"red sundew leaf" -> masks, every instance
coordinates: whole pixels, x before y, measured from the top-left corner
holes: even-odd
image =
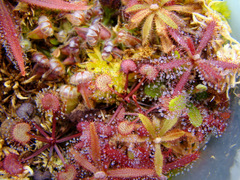
[[[214,68],[203,62],[206,62],[204,61],[198,61],[198,66],[200,67],[199,69],[204,77],[205,79],[206,80],[211,82],[215,84],[216,83],[220,80],[222,80],[223,77],[218,73],[214,70]]]
[[[148,80],[152,81],[153,80],[157,77],[158,73],[158,71],[154,66],[147,64],[143,65],[142,65],[139,70],[139,73],[145,76]]]
[[[3,39],[3,43],[5,46],[7,50],[9,45],[10,50],[8,51],[10,51],[17,62],[22,75],[25,76],[26,72],[25,72],[23,55],[23,51],[20,45],[20,39],[17,31],[15,25],[15,23],[12,18],[9,11],[4,3],[4,1],[2,0],[0,0],[0,29],[1,39]]]
[[[212,37],[213,33],[214,33],[214,29],[216,25],[216,22],[215,21],[211,21],[207,26],[205,32],[204,32],[200,41],[200,43],[196,51],[196,54],[199,54],[204,48]]]
[[[131,7],[137,4],[139,4],[139,0],[122,0],[122,4],[126,5],[126,9],[127,8]]]
[[[173,93],[173,97],[177,95],[182,91],[184,87],[187,82],[191,72],[192,66],[185,72],[184,73],[181,77],[180,80],[176,86]]]
[[[169,28],[168,31],[169,33],[176,42],[182,46],[183,46],[183,47],[187,52],[189,56],[193,55],[191,52],[191,51],[188,44],[185,40],[183,36],[176,30],[171,28]]]
[[[150,9],[145,9],[143,10],[142,10],[138,12],[131,17],[131,22],[138,25],[139,23],[151,13]]]
[[[31,126],[27,123],[21,122],[23,123],[17,123],[12,130],[12,133],[11,134],[13,139],[18,142],[24,145],[28,143],[30,140],[31,139],[29,135],[28,136],[28,132],[31,130]]]
[[[187,40],[188,47],[192,55],[195,55],[195,47],[193,42],[191,38],[188,37]]]
[[[118,149],[115,149],[109,146],[107,146],[103,148],[103,152],[106,156],[108,160],[109,159],[117,162],[118,163],[124,165],[122,164],[127,164],[128,162],[128,158],[123,152]]]
[[[123,178],[130,178],[146,176],[153,176],[155,173],[156,172],[152,169],[143,169],[127,168],[121,168],[123,169],[109,170],[107,171],[108,177]]]
[[[23,165],[19,162],[18,157],[16,154],[10,154],[6,156],[3,162],[3,167],[8,173],[12,175],[21,174],[23,171]]]
[[[98,163],[100,160],[100,145],[98,136],[96,130],[94,123],[92,123],[94,122],[90,123],[90,144],[91,142],[90,148],[91,146],[90,150],[91,154],[90,152],[91,157],[94,162],[94,163]]]
[[[93,173],[97,172],[99,170],[89,162],[85,157],[75,150],[76,149],[71,148],[69,151],[73,157],[76,162],[83,167],[88,170],[92,172]]]
[[[222,61],[208,60],[203,62],[208,63],[209,63],[215,66],[216,66],[226,69],[236,69],[240,66],[239,65],[229,62]]]
[[[68,165],[65,167],[65,171],[59,172],[57,176],[57,179],[60,180],[67,180],[65,179],[70,180],[74,180],[76,178],[77,174],[76,168],[72,165]]]
[[[54,113],[59,111],[60,109],[60,103],[59,98],[55,95],[51,93],[46,93],[41,100],[41,104],[43,109],[47,111],[48,110],[52,110]]]
[[[220,112],[220,116],[223,120],[227,120],[231,117],[231,113],[229,112],[222,112],[221,114]]]
[[[61,0],[50,0],[52,1],[44,0],[19,0],[20,2],[24,2],[29,4],[41,7],[46,8],[65,11],[83,10],[89,9],[91,7],[84,5],[86,4],[78,3],[69,3],[65,1]]]
[[[171,170],[178,168],[183,167],[192,162],[200,157],[200,153],[199,152],[195,152],[195,153],[187,155],[184,156],[180,158],[173,162],[166,164],[163,168],[163,174],[165,174]]]
[[[162,64],[158,66],[157,67],[159,71],[162,70],[172,70],[173,68],[177,68],[187,63],[188,61],[189,60],[185,60],[179,59],[181,60],[176,60],[163,64]]]
[[[132,133],[135,127],[134,123],[132,123],[128,121],[124,121],[120,123],[119,122],[118,128],[118,132],[122,135],[127,135]]]
[[[27,157],[21,160],[21,162],[24,162],[36,156],[41,153],[47,149],[51,147],[51,145],[49,144],[47,144],[45,145],[39,149],[34,152],[34,153]]]

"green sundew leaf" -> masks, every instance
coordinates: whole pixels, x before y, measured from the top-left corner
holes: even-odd
[[[87,158],[73,148],[69,148],[71,149],[69,150],[70,154],[74,157],[74,159],[79,165],[92,172],[93,173],[97,172],[99,170],[96,167],[91,164]]]
[[[168,142],[163,142],[160,144],[167,148],[172,148],[172,145]]]
[[[172,119],[165,119],[165,122],[164,120],[163,125],[158,134],[160,137],[162,136],[168,131],[176,124],[178,120],[178,116],[177,116]]]
[[[161,140],[165,142],[170,141],[172,141],[178,139],[184,135],[186,133],[184,131],[177,129],[173,129],[175,130],[172,130],[167,133],[162,137],[161,136]]]
[[[145,4],[138,4],[134,5],[130,7],[125,10],[126,13],[137,11],[138,11],[149,8],[149,5]]]
[[[166,11],[162,9],[161,13],[158,9],[158,11],[156,13],[161,20],[169,26],[173,28],[173,29],[177,29],[178,27],[176,23],[167,15],[167,11]]]
[[[144,115],[139,113],[138,115],[144,126],[147,130],[149,134],[150,134],[153,139],[156,138],[155,128],[154,128],[153,124],[149,118]]]
[[[153,116],[152,119],[153,127],[154,125],[155,129],[159,129],[160,127],[161,119],[160,119],[155,116]]]
[[[160,177],[162,174],[163,160],[163,156],[161,151],[161,147],[160,144],[155,144],[155,148],[154,161],[155,170],[158,176]]]
[[[163,35],[166,28],[165,29],[166,24],[165,26],[164,22],[162,22],[160,18],[157,16],[155,18],[155,22],[156,30],[158,35]]]
[[[174,111],[183,111],[181,110],[185,109],[186,105],[186,96],[182,95],[178,95],[169,102],[169,110],[173,112]]]
[[[189,109],[188,115],[191,123],[193,126],[198,127],[202,124],[203,119],[201,114],[199,110],[193,105],[191,105]]]
[[[161,0],[160,2],[160,6],[162,6],[171,0]]]
[[[144,93],[149,96],[153,98],[158,97],[160,97],[161,96],[164,89],[166,88],[165,85],[162,84],[164,83],[158,82],[154,83],[152,83],[145,86],[144,89]]]
[[[212,0],[211,5],[210,7],[214,10],[218,12],[223,15],[226,19],[230,19],[231,12],[228,7],[227,5],[227,1],[213,1]]]
[[[142,30],[142,34],[143,44],[144,44],[146,43],[152,27],[153,19],[155,14],[150,14],[146,19],[143,26]]]

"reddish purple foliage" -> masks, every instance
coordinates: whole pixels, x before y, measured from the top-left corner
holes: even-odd
[[[18,159],[18,156],[15,154],[9,153],[11,154],[8,154],[5,158],[3,162],[3,167],[9,174],[14,175],[21,174],[23,171],[23,166]]]
[[[82,3],[69,3],[63,0],[53,0],[49,1],[45,0],[19,0],[19,1],[27,3],[33,5],[45,8],[53,9],[57,10],[66,11],[81,10],[85,10],[89,8],[89,7]]]
[[[46,93],[48,94],[44,94],[43,98],[41,99],[41,103],[42,107],[45,111],[50,110],[54,111],[52,112],[56,112],[60,111],[60,103],[59,98],[55,95],[51,93]]]
[[[3,43],[7,50],[9,49],[10,53],[8,54],[12,53],[13,56],[17,62],[22,75],[25,76],[26,72],[25,72],[23,55],[23,51],[20,45],[20,42],[19,33],[16,29],[15,27],[15,23],[13,19],[10,14],[10,9],[9,11],[3,0],[0,0],[0,31],[1,39],[3,39]]]
[[[195,152],[195,153],[188,155],[186,155],[180,158],[173,162],[166,164],[163,168],[163,172],[164,174],[170,171],[171,170],[178,168],[184,167],[188,164],[192,162],[200,157],[200,153],[199,152]]]

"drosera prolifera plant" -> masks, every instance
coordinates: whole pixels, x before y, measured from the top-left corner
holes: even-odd
[[[0,93],[1,106],[0,112],[2,144],[0,169],[4,177],[16,176],[37,179],[37,176],[60,179],[135,179],[166,179],[174,175],[176,169],[181,170],[200,157],[202,147],[212,133],[218,137],[226,129],[230,115],[229,102],[227,91],[236,85],[239,71],[240,47],[239,43],[230,37],[228,27],[222,16],[210,8],[205,0],[194,1],[174,0],[157,1],[153,0],[83,0],[77,1],[54,0],[50,2],[31,0],[10,1],[2,0],[0,4],[0,14],[2,27],[0,31],[4,36],[2,41],[5,48],[1,52],[0,84],[3,89]],[[6,59],[11,53],[18,63],[21,73]],[[18,167],[19,171],[11,173],[6,164],[12,158],[12,166]],[[20,43],[28,48],[21,48]],[[21,23],[15,23],[15,18]],[[12,153],[6,153],[6,148]],[[14,25],[19,24],[19,29]],[[28,166],[29,172],[25,171]],[[31,168],[34,174],[30,173]]]

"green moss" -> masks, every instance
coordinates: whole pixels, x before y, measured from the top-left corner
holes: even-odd
[[[227,4],[227,2],[225,1],[213,1],[212,0],[211,5],[210,7],[214,10],[218,12],[223,15],[226,19],[230,19],[231,12],[228,7]]]
[[[87,53],[89,57],[89,61],[86,64],[87,70],[90,71],[94,72],[96,74],[106,74],[110,76],[112,80],[112,84],[111,84],[117,92],[122,93],[123,93],[124,89],[125,81],[126,83],[126,78],[122,71],[121,70],[121,60],[119,59],[113,59],[112,56],[109,56],[105,61],[102,57],[99,47],[96,47],[92,49],[94,50],[88,50]]]

